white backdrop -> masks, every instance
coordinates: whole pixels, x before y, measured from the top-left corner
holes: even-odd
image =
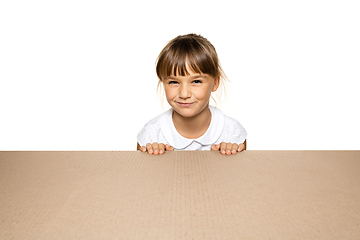
[[[0,150],[135,150],[137,134],[146,122],[169,108],[167,103],[162,103],[156,92],[157,80],[155,72],[155,61],[160,51],[168,41],[180,34],[195,33],[202,35],[211,41],[216,48],[222,65],[230,81],[226,86],[226,93],[218,101],[218,106],[226,114],[240,121],[248,132],[248,149],[290,150],[323,149],[360,149],[359,81],[360,77],[360,1],[354,0],[256,1],[157,1],[84,1],[74,0],[52,1],[29,1],[5,0],[0,3]]]

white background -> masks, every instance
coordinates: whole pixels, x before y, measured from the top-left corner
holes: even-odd
[[[84,1],[74,0],[52,1],[27,1],[5,0],[0,3],[0,150],[135,150],[137,134],[146,122],[166,110],[169,106],[156,94],[157,80],[155,69],[155,61],[160,51],[168,41],[180,34],[195,33],[203,35],[216,47],[222,66],[230,81],[226,85],[226,94],[219,99],[217,105],[226,114],[240,121],[248,133],[248,149],[293,150],[321,149],[360,150],[359,82],[360,78],[360,13],[359,1],[354,0],[252,1],[103,1]]]

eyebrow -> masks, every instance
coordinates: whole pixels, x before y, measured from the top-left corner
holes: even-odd
[[[205,78],[208,76],[204,75],[194,75],[196,76],[191,76],[192,79],[201,78]],[[177,78],[177,76],[169,76],[164,79],[165,80],[172,80],[172,79],[176,80]]]

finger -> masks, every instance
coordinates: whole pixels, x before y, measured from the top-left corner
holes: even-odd
[[[172,151],[175,149],[173,147],[167,144],[165,145],[166,151]]]
[[[148,143],[146,146],[146,148],[149,154],[153,154],[153,151],[152,144]]]
[[[160,143],[159,146],[159,154],[163,154],[165,150],[165,147],[163,143]]]
[[[236,154],[239,147],[239,145],[235,143],[231,145],[233,146],[232,147],[231,152],[232,154]]]
[[[218,151],[220,147],[220,144],[215,144],[211,146],[211,150]]]
[[[228,145],[224,142],[220,143],[220,150],[221,154],[226,154],[226,145]]]
[[[152,147],[155,155],[158,155],[159,153],[159,144],[155,142],[155,143],[152,144]]]
[[[147,150],[145,146],[141,146],[143,147],[140,147],[140,151],[145,152],[147,151],[145,150]]]
[[[242,143],[243,144],[239,144],[237,151],[240,152],[244,150],[245,149],[245,145]]]
[[[227,143],[226,146],[226,154],[229,155],[231,154],[232,146],[234,144],[230,143]]]

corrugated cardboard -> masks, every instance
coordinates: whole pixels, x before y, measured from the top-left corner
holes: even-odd
[[[0,239],[360,239],[360,151],[247,151],[227,157],[212,151],[204,151],[168,152],[160,156],[149,155],[138,151],[130,152],[0,152]]]

